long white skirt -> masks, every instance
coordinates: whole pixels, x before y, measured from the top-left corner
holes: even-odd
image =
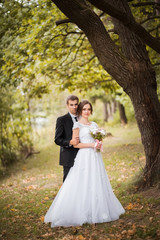
[[[85,223],[91,223],[89,224],[107,222],[113,221],[118,219],[120,215],[126,212],[114,194],[104,166],[102,158],[100,153],[95,151],[91,148],[84,148],[79,150],[75,159],[75,162],[62,186],[59,191],[45,216],[44,223],[51,222],[51,227],[64,226],[79,226]]]

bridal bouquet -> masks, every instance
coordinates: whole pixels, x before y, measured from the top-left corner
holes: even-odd
[[[90,132],[91,136],[96,140],[95,149],[97,145],[100,141],[101,144],[101,142],[106,135],[106,131],[103,129],[97,128],[99,129],[92,129]],[[100,149],[97,149],[95,150],[99,152],[103,150],[102,147],[102,145]]]

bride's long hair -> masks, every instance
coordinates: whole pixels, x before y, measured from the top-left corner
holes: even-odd
[[[83,100],[79,103],[77,111],[78,116],[82,116],[81,115],[83,107],[87,104],[89,104],[91,108],[91,115],[93,111],[93,109],[92,104],[87,100]]]

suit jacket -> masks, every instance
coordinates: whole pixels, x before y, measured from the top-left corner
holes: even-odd
[[[58,118],[57,118],[55,134],[55,143],[60,146],[60,165],[71,167],[74,163],[74,160],[79,149],[74,148],[74,147],[69,145],[69,143],[72,138],[72,132],[73,122],[71,117],[69,113],[67,113],[67,114]]]

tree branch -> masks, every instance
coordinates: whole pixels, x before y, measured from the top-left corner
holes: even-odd
[[[151,35],[138,23],[132,18],[128,17],[126,13],[121,11],[110,4],[105,0],[88,0],[89,2],[101,10],[105,12],[111,16],[121,21],[125,27],[126,26],[129,30],[131,30],[143,40],[146,44],[159,53],[160,53],[160,41]]]
[[[56,24],[57,26],[61,24],[68,23],[72,23],[74,22],[69,19],[63,19],[61,20],[56,21]]]
[[[63,62],[65,62],[66,61],[72,51],[72,49],[75,45],[76,46],[78,41],[81,40],[81,41],[80,45],[78,46],[75,54],[73,59],[69,62],[64,65],[65,66],[66,66],[72,63],[76,60],[76,57],[80,49],[83,44],[83,42],[86,36],[85,36],[81,39],[80,38],[78,39],[77,40],[74,46],[72,46],[72,48],[71,48],[69,53],[67,57],[61,64],[62,66]]]
[[[79,46],[78,46],[75,54],[73,59],[72,58],[72,62],[71,60],[70,62],[65,64],[64,66],[66,66],[73,62],[74,62],[74,59],[75,60],[79,50],[81,47],[86,36],[84,36],[81,40],[81,36],[79,36],[79,37],[75,42],[70,49],[70,50],[68,54],[64,60],[58,65],[60,66],[64,65],[63,64],[68,58],[72,52],[72,49],[76,46],[77,46],[78,41],[82,40],[81,41],[81,42]]]
[[[147,22],[148,21],[160,18],[160,16],[153,16],[155,17],[150,17],[139,23],[142,24],[143,24]]]
[[[160,3],[156,2],[145,2],[147,3],[142,2],[140,3],[132,4],[133,7],[136,7],[147,6],[151,5],[157,7],[155,6],[160,6]]]
[[[56,24],[57,26],[61,24],[68,23],[75,23],[73,21],[68,18],[69,19],[63,19],[56,21]],[[104,15],[104,12],[103,12],[98,16],[101,17]]]
[[[158,25],[154,28],[149,30],[149,32],[152,32],[159,29],[160,28],[160,24]]]
[[[62,37],[66,38],[68,35],[73,34],[77,34],[81,35],[84,33],[82,32],[74,32],[76,31],[67,32],[67,31],[66,29],[66,34],[62,33],[56,35],[51,38],[46,45],[44,50],[43,53],[44,55],[46,51],[55,38],[62,36]]]
[[[160,65],[160,63],[156,63],[152,65],[155,67]]]
[[[93,55],[90,59],[87,60],[89,61],[87,61],[82,64],[80,64],[80,67],[86,66],[88,64],[97,56]]]
[[[109,74],[113,76],[114,79],[117,79],[117,81],[121,86],[124,82],[124,80],[128,75],[132,75],[132,72],[130,68],[128,69],[129,64],[128,61],[119,50],[117,46],[113,41],[106,30],[106,29],[103,23],[98,16],[91,8],[84,4],[82,4],[82,1],[76,0],[52,0],[63,13],[70,19],[82,30],[87,37],[92,46],[93,49],[100,62],[104,68]],[[123,77],[120,76],[118,68],[116,70],[115,68],[115,64],[118,64],[119,66],[123,66]]]

